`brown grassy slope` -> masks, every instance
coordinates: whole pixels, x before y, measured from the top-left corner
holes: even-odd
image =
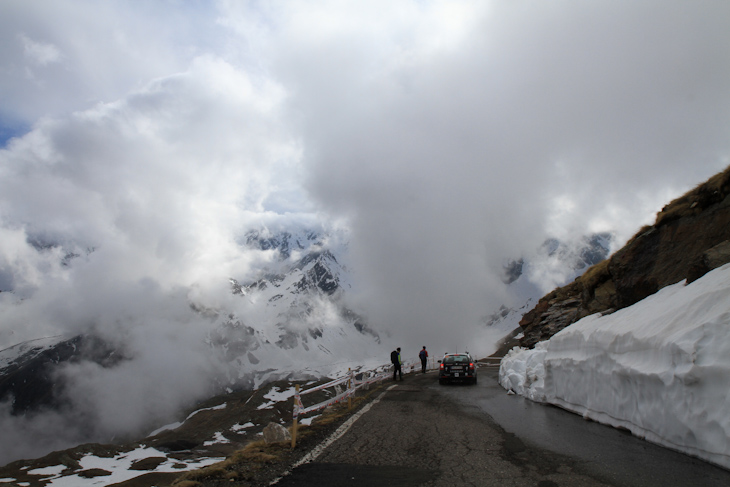
[[[697,187],[666,205],[657,215],[654,225],[644,227],[621,249],[607,260],[593,266],[573,282],[544,296],[532,310],[525,314],[520,323],[525,335],[519,344],[531,348],[538,342],[547,339],[565,327],[586,316],[598,312],[611,312],[631,305],[667,286],[686,279],[691,282],[713,269],[730,261],[730,166]]]

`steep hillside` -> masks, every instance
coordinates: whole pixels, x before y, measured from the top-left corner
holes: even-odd
[[[532,310],[525,314],[520,322],[524,335],[520,342],[521,346],[531,348],[538,342],[548,339],[560,330],[586,316],[596,313],[610,313],[634,304],[664,287],[686,279],[690,282],[710,271],[730,261],[730,166],[722,172],[667,205],[658,213],[654,225],[644,227],[620,250],[608,259],[592,267],[573,282],[544,296]]]
[[[208,302],[191,290],[169,305],[179,317],[170,334],[156,341],[155,314],[143,317],[138,341],[131,332],[118,335],[101,332],[102,326],[76,327],[77,334],[59,333],[0,347],[0,464],[24,457],[34,457],[77,444],[132,438],[167,420],[178,411],[210,395],[240,389],[253,390],[273,381],[290,378],[300,380],[332,376],[365,364],[376,366],[386,361],[390,350],[365,320],[346,306],[345,295],[351,289],[350,277],[344,265],[345,246],[336,237],[321,230],[274,232],[263,230],[248,233],[241,242],[243,252],[260,260],[259,272],[228,279],[228,290],[224,284],[226,276],[221,276],[220,297]],[[127,421],[117,422],[116,404],[122,404]],[[146,390],[140,400],[126,400],[141,388]],[[190,390],[174,385],[178,379],[196,388]],[[109,396],[124,389],[116,401]],[[114,384],[112,392],[103,385]],[[165,346],[174,348],[166,355]],[[182,370],[189,363],[191,370]],[[105,320],[103,312],[98,319]]]

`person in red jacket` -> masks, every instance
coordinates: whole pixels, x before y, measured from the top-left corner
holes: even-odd
[[[424,345],[422,349],[419,353],[419,357],[421,361],[422,365],[422,373],[426,373],[427,361],[428,357],[428,353],[425,346]]]

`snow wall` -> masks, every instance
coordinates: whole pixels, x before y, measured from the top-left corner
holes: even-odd
[[[502,360],[499,377],[502,386],[534,401],[550,403],[605,424],[624,428],[647,440],[700,458],[726,468],[730,468],[730,263],[686,286],[684,281],[668,287],[632,306],[604,316],[591,315],[568,327],[533,349],[514,348]]]

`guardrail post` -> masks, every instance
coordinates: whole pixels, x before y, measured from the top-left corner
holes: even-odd
[[[298,425],[299,403],[300,405],[299,391],[300,387],[298,383],[295,386],[295,391],[293,411],[292,438],[291,444],[291,448],[294,449],[296,445],[296,440]]]
[[[348,410],[352,410],[352,395],[351,391],[352,383],[352,375],[351,368],[348,368],[348,381],[347,385],[348,395]]]
[[[295,384],[295,389],[293,409],[293,418],[291,432],[291,445],[292,449],[296,447],[296,439],[298,431],[298,416],[307,414],[327,407],[333,404],[340,404],[346,395],[348,399],[348,409],[352,410],[352,397],[359,386],[356,380],[353,370],[349,367],[347,378],[341,377],[335,379],[327,383],[301,390],[300,384]],[[301,395],[325,389],[333,386],[336,392],[335,397],[320,403],[305,408],[301,400]],[[368,373],[371,378],[361,381],[362,387],[369,387],[371,383],[380,382],[386,379],[390,375],[386,372],[389,366],[381,365],[374,370],[369,372],[362,372],[363,376]],[[347,382],[347,389],[344,395],[341,389],[341,384]],[[374,372],[377,370],[381,372]]]

